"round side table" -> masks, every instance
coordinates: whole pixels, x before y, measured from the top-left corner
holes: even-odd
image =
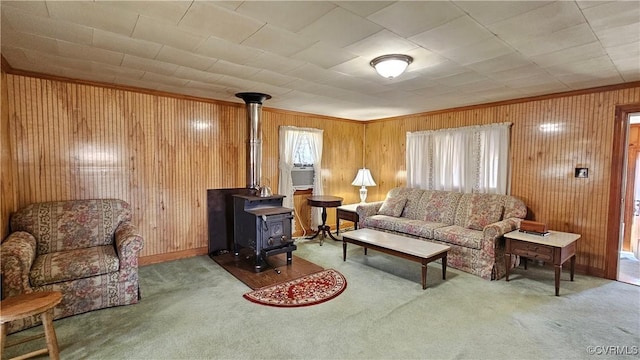
[[[0,340],[0,351],[4,351],[5,342],[7,333],[7,323],[16,320],[35,315],[41,314],[42,322],[46,339],[47,348],[34,351],[19,357],[21,359],[28,358],[48,353],[51,359],[59,360],[59,353],[57,339],[53,325],[53,308],[61,302],[62,298],[62,294],[56,290],[52,292],[35,292],[6,298],[0,302],[1,311],[0,316],[1,331]]]
[[[322,234],[320,242],[322,246],[324,239],[326,233],[334,240],[339,241],[330,233],[330,226],[326,226],[327,212],[326,208],[336,208],[342,205],[343,198],[334,196],[318,195],[320,196],[312,196],[307,198],[308,205],[314,207],[322,207],[322,225],[318,226],[318,231],[312,236],[307,239],[312,239],[321,234]]]

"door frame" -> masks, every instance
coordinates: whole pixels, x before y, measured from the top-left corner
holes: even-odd
[[[621,232],[620,230],[624,215],[620,199],[624,199],[624,170],[626,166],[625,158],[626,159],[628,144],[628,115],[631,113],[640,112],[640,103],[636,103],[625,105],[619,105],[615,107],[615,112],[613,138],[613,144],[611,162],[610,188],[606,247],[604,275],[606,279],[617,280],[618,270],[618,261],[621,242],[620,236]]]
[[[636,189],[635,185],[636,173],[638,169],[636,165],[639,158],[640,148],[637,144],[632,147],[630,139],[627,139],[627,145],[626,168],[625,174],[624,197],[625,197],[624,206],[621,214],[624,225],[625,224],[621,239],[621,244],[620,251],[624,251],[624,245],[628,239],[630,243],[633,235],[634,219],[635,215],[635,193],[640,189]],[[629,136],[633,134],[634,127],[631,124],[628,128]]]

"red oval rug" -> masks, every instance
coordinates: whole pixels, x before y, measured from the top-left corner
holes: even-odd
[[[333,299],[345,290],[347,283],[345,277],[340,273],[332,269],[327,269],[282,283],[261,288],[245,294],[244,293],[243,297],[253,302],[264,305],[279,307],[297,307],[315,305]]]

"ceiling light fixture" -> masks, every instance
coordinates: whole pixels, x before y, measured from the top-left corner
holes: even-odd
[[[385,78],[392,79],[402,74],[413,60],[411,56],[399,54],[392,54],[388,55],[383,55],[371,60],[370,65],[375,68],[378,74]]]

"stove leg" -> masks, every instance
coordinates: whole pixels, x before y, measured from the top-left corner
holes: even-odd
[[[263,252],[261,252],[260,255],[257,256],[257,261],[263,261],[264,263],[264,269],[267,269],[265,268],[270,267],[274,269],[274,270],[277,274],[281,274],[281,272],[278,268],[274,267],[269,263],[267,259],[267,255]],[[256,270],[256,272],[260,272],[257,270]],[[257,269],[257,265],[256,268]]]
[[[255,260],[254,271],[257,273],[262,271],[265,267],[265,266],[269,266],[267,262],[266,261],[266,256],[260,252],[258,250],[255,254]]]
[[[290,251],[288,252],[287,253],[287,265],[291,265],[292,263],[292,252]]]

